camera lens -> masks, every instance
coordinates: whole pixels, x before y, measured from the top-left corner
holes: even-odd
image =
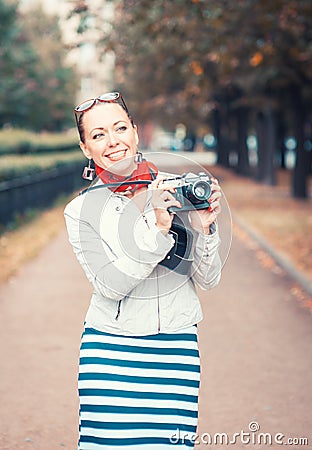
[[[196,187],[195,187],[194,191],[194,195],[198,198],[204,198],[205,196],[205,192],[206,194],[205,188],[202,186],[198,186]]]
[[[198,201],[202,201],[206,200],[210,197],[211,193],[210,183],[206,182],[207,181],[199,180],[201,181],[196,181],[192,186],[191,192],[193,199],[195,199]]]

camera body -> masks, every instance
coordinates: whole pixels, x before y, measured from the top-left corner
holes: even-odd
[[[165,185],[175,188],[176,192],[172,194],[181,204],[183,208],[173,207],[168,208],[168,212],[187,211],[197,209],[206,209],[210,207],[209,199],[211,195],[211,181],[207,174],[203,172],[196,174],[190,173],[186,173],[180,176],[163,180],[162,186]]]

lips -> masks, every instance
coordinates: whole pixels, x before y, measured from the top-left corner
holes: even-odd
[[[125,150],[121,150],[115,151],[107,155],[104,156],[112,161],[118,161],[126,157],[127,149],[123,149]]]

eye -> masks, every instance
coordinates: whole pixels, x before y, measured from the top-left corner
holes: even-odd
[[[127,126],[123,125],[123,126],[118,127],[116,131],[118,132],[122,132],[121,133],[127,130]]]
[[[101,138],[105,136],[106,135],[102,132],[98,133],[97,133],[93,135],[92,139],[96,140]]]

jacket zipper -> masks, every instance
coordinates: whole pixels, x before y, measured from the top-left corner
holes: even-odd
[[[159,284],[158,273],[158,269],[156,266],[156,274],[157,292],[157,318],[158,324],[157,322],[158,329],[158,333],[160,330],[160,310],[159,293]]]
[[[157,274],[157,307],[158,325],[158,331],[160,331],[160,317],[159,300],[159,295],[158,276],[158,272]],[[120,299],[118,302],[117,313],[115,317],[116,322],[119,319],[121,310],[121,302],[125,299],[129,297],[125,295],[124,299]],[[146,217],[142,212],[142,216],[144,220],[148,227],[149,229],[149,225]],[[156,270],[157,272],[157,269]]]
[[[157,267],[156,267],[157,285],[157,319],[158,323],[157,326],[159,332],[160,330],[160,313],[159,296],[159,291],[158,278],[158,274]],[[150,228],[148,222],[148,221],[144,213],[142,212],[141,214],[148,228]]]
[[[121,305],[122,301],[126,300],[129,296],[130,295],[126,295],[126,296],[118,301],[117,312],[115,318],[115,320],[118,320],[120,316],[121,310]]]
[[[145,213],[141,213],[142,217],[146,224],[149,229],[149,226],[148,221],[145,215],[143,214]]]
[[[115,320],[117,321],[119,319],[121,311],[121,302],[125,299],[128,298],[128,295],[124,297],[125,298],[118,301],[117,314],[116,312]],[[145,217],[144,213],[141,213],[143,218],[145,222],[149,229],[149,227],[148,222],[146,216]]]
[[[115,319],[117,321],[120,315],[121,307],[121,305],[122,299],[118,301],[117,313]]]

